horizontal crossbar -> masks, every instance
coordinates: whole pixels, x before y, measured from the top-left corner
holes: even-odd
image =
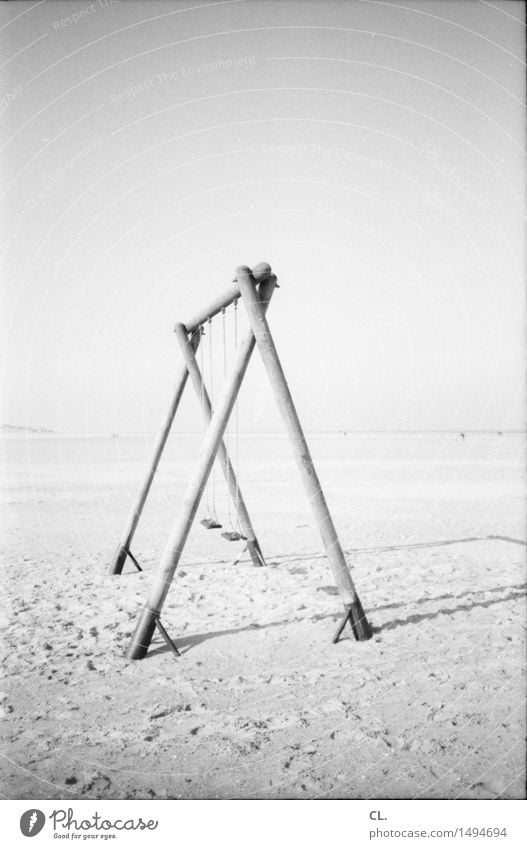
[[[183,323],[188,334],[192,333],[210,319],[232,304],[236,299],[240,298],[240,289],[237,281],[234,281],[230,288],[226,290],[205,309],[196,314],[188,321]],[[255,266],[252,272],[253,278],[258,284],[268,279],[272,273],[271,266],[267,263],[262,262]]]

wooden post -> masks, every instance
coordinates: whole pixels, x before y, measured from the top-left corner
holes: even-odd
[[[184,323],[188,333],[192,334],[199,326],[204,324],[208,319],[213,317],[229,306],[232,302],[240,297],[240,293],[239,286],[235,277],[232,287],[226,290],[205,308]],[[267,263],[261,262],[252,269],[252,273],[254,278],[257,283],[265,282],[272,274],[271,266]]]
[[[247,547],[254,565],[259,567],[265,565],[257,539],[231,462],[223,439],[218,445],[218,456],[233,504],[238,513],[238,517],[243,534],[247,541]],[[174,329],[189,373],[197,395],[202,404],[202,410],[206,425],[210,424],[213,412],[212,407],[195,354],[196,347],[193,343],[193,335],[189,340],[186,327],[181,323],[175,325]],[[199,335],[199,329],[194,334]]]
[[[201,449],[196,470],[188,486],[179,520],[174,526],[162,556],[155,581],[150,594],[149,600],[142,612],[127,652],[128,659],[141,659],[146,655],[154,630],[181,556],[215,458],[255,345],[254,335],[251,331],[241,344],[231,376],[225,383],[216,409],[213,415]],[[272,276],[262,283],[258,292],[253,293],[264,314],[276,283],[276,278]]]
[[[110,574],[121,574],[126,560],[129,554],[132,541],[157,469],[188,378],[188,370],[186,364],[182,363],[178,372],[173,392],[173,397],[166,417],[154,447],[149,464],[146,478],[140,490],[129,514],[113,559],[110,568]],[[192,343],[194,352],[198,348],[200,341],[199,335],[195,335]]]
[[[358,640],[368,640],[372,635],[371,627],[365,615],[354,585],[318,478],[277,352],[263,311],[258,300],[254,279],[249,268],[241,265],[236,273],[244,305],[247,311],[249,322],[272,386],[276,401],[291,441],[295,457],[333,573],[337,586],[355,635]]]

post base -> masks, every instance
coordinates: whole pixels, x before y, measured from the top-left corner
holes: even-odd
[[[365,614],[358,596],[354,602],[345,606],[345,614],[340,622],[332,642],[337,643],[347,623],[349,622],[356,640],[359,641],[368,641],[373,635],[373,631],[369,622]]]
[[[247,549],[251,557],[254,566],[258,567],[267,566],[265,561],[258,542],[255,538],[254,540],[247,540]]]
[[[112,562],[110,569],[110,574],[121,574],[123,570],[126,560],[129,556],[137,571],[142,572],[142,568],[133,554],[124,546],[119,546]]]
[[[110,574],[113,575],[121,574],[123,570],[128,554],[127,549],[123,546],[119,545],[117,548],[110,567]]]
[[[138,622],[130,644],[126,652],[126,658],[130,660],[137,660],[142,659],[146,656],[155,629],[158,616],[157,612],[145,607]]]
[[[143,659],[146,655],[152,639],[154,631],[157,628],[168,647],[176,657],[180,657],[180,653],[161,622],[159,612],[150,610],[147,606],[143,611],[133,636],[132,641],[126,653],[127,659],[134,660]]]

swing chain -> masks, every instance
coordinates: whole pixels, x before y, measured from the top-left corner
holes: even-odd
[[[203,350],[204,344],[203,340],[205,335],[205,330],[202,324],[199,328],[200,342],[199,352],[200,356],[200,369],[203,378],[204,372],[204,355]],[[204,384],[202,379],[200,390],[200,402],[202,411],[204,407]],[[204,434],[206,431],[205,418],[203,415],[202,420],[202,430]]]
[[[213,348],[212,325],[212,318],[210,315],[208,319],[209,335],[209,368],[210,390],[211,416],[214,414],[214,378],[213,357],[212,346]],[[216,466],[214,462],[212,469],[211,479],[212,501],[212,505],[211,518],[215,526],[219,528],[216,512]]]
[[[222,338],[223,360],[223,378],[226,382],[228,369],[227,358],[227,343],[226,314],[226,309],[224,306],[221,311],[222,317]],[[226,494],[227,518],[228,526],[232,528],[233,524],[229,494]],[[230,428],[228,422],[224,434],[224,441],[228,453],[230,453],[230,445],[229,447]]]
[[[210,487],[207,487],[205,491],[205,504],[206,516],[201,520],[201,524],[208,529],[212,529],[221,527],[217,520],[216,513],[215,482],[215,470],[213,465]],[[209,330],[209,358],[210,384],[210,403],[211,415],[213,411],[214,395],[213,366],[212,355],[212,331],[211,316],[208,320]],[[200,363],[202,379],[200,397],[203,414],[203,434],[207,430],[205,410],[205,385],[204,378],[205,377],[203,344],[200,347]],[[203,325],[200,325],[200,336],[204,337],[206,333]]]
[[[202,376],[202,379],[200,391],[200,402],[202,413],[204,410],[204,395],[205,389],[203,380],[205,372],[204,367],[205,367],[204,358],[204,338],[206,334],[204,326],[200,325],[199,329],[200,337],[200,346],[199,350],[200,358],[200,368]],[[205,493],[205,507],[206,517],[211,516],[210,491],[207,486]],[[202,415],[202,431],[204,435],[206,432],[206,427],[205,416]],[[205,518],[203,522],[208,521]]]
[[[235,460],[236,468],[239,472],[239,404],[237,398],[234,411],[235,415]],[[236,355],[238,348],[238,301],[237,297],[234,301],[234,354]],[[235,497],[235,506],[237,526],[237,530],[241,533],[241,529],[239,521],[239,490],[238,479],[236,480]]]
[[[234,475],[234,483],[235,493],[234,500],[235,516],[233,521],[231,500],[227,494],[227,510],[228,526],[232,529],[221,534],[230,541],[245,539],[243,533],[239,516],[240,512],[240,491],[237,479]],[[206,503],[207,517],[200,523],[209,529],[222,527],[217,518],[216,507],[216,485],[215,464],[211,469],[210,487],[206,489]],[[214,407],[214,362],[212,346],[212,319],[210,315],[207,321],[209,330],[208,337],[208,362],[210,393],[210,405],[212,414]],[[227,327],[226,307],[221,308],[222,322],[223,378],[226,382],[228,374]],[[239,427],[238,406],[236,402],[234,409],[235,421],[235,462],[237,468],[239,460]],[[234,299],[234,354],[238,349],[238,299]],[[228,422],[224,433],[225,448],[228,456],[231,431]],[[201,346],[200,357],[202,377],[204,378],[204,356],[203,346]],[[202,406],[204,403],[205,383],[202,378],[201,396]],[[200,335],[206,335],[204,327],[200,324]]]

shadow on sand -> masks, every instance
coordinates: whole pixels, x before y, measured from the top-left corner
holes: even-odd
[[[527,541],[500,535],[488,535],[483,537],[474,537],[453,539],[429,542],[384,546],[357,548],[351,548],[344,550],[344,555],[349,555],[365,553],[379,553],[397,551],[408,551],[433,548],[491,540],[497,540],[512,543],[526,547]],[[319,551],[310,553],[294,554],[275,554],[265,558],[268,566],[279,566],[285,563],[292,564],[305,561],[326,559],[326,554]],[[205,561],[196,561],[186,562],[182,568],[199,567],[208,567],[232,563],[232,557]],[[248,558],[243,557],[237,562],[243,564],[247,563],[252,565],[252,561]],[[150,563],[143,567],[145,572],[150,572]],[[127,570],[125,574],[136,575],[134,570]]]
[[[347,555],[362,553],[378,553],[396,551],[407,551],[442,547],[446,546],[490,540],[499,540],[513,543],[527,547],[527,542],[525,541],[504,536],[494,535],[488,535],[483,537],[472,537],[420,543],[413,543],[402,545],[396,545],[377,547],[354,548],[346,549],[344,553]],[[313,559],[323,559],[326,555],[322,553],[318,552],[313,554],[293,555],[275,555],[268,561],[270,565],[278,565],[279,561],[285,560],[289,563]]]
[[[526,596],[527,585],[514,585],[516,586],[497,588],[489,592],[493,592],[506,589],[519,590],[498,598],[493,598],[482,601],[476,601],[472,603],[464,603],[449,607],[441,607],[439,610],[421,614],[415,614],[411,615],[405,619],[396,619],[386,623],[378,628],[373,628],[374,633],[378,633],[396,628],[419,623],[426,620],[432,620],[444,615],[449,615],[463,611],[468,611],[475,608],[487,608],[495,604],[519,599]],[[472,595],[476,593],[465,593],[462,595]],[[449,596],[442,596],[438,598],[448,598]],[[452,598],[458,598],[454,596],[450,596]]]
[[[427,620],[433,620],[444,615],[451,615],[458,612],[465,612],[475,608],[487,608],[496,604],[519,599],[527,595],[527,584],[509,585],[490,589],[469,591],[456,595],[448,593],[433,597],[424,597],[417,600],[379,606],[374,613],[381,610],[396,609],[451,599],[457,601],[465,597],[490,593],[510,592],[499,597],[459,604],[420,614],[413,614],[404,619],[394,619],[378,627],[373,626],[372,631],[376,634],[410,625],[416,625]],[[174,639],[181,654],[185,653],[201,643],[214,638],[258,630],[266,630],[286,625],[329,620],[336,622],[342,617],[342,612],[331,614],[316,614],[312,616],[285,619],[261,625],[255,623],[242,627],[191,635]],[[149,652],[150,657],[170,651],[167,645],[158,645]],[[351,639],[351,632],[345,632],[341,640]]]

